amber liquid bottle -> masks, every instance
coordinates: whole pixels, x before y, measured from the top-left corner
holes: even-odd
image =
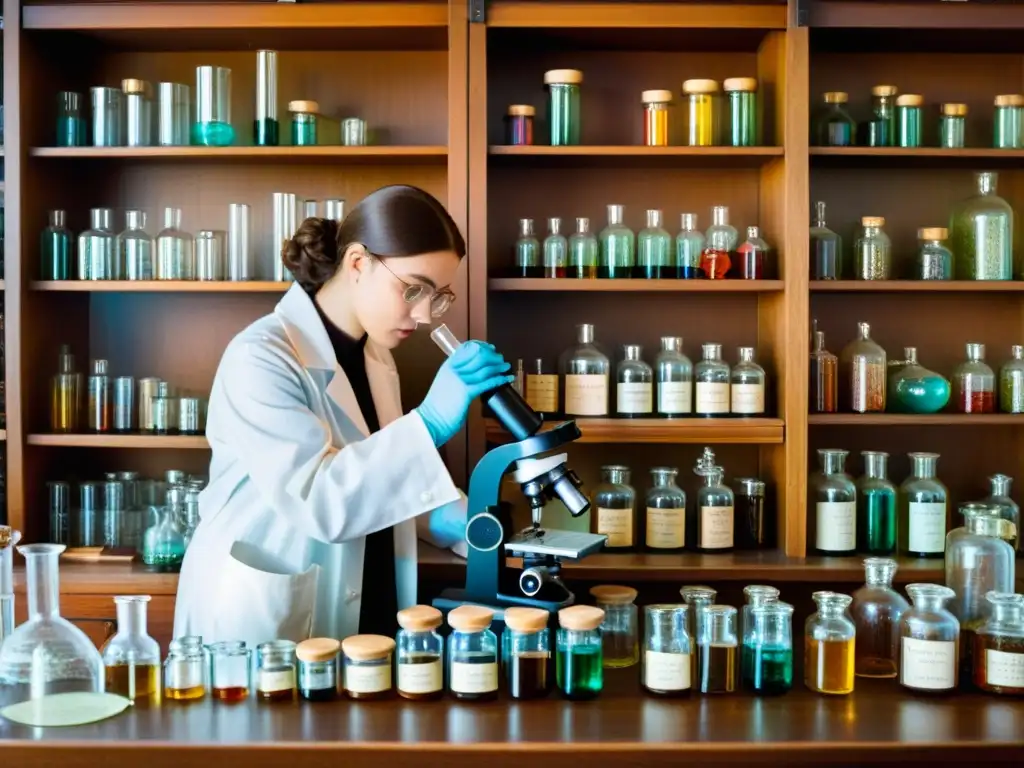
[[[990,617],[974,634],[973,663],[973,679],[978,688],[989,693],[1016,696],[1024,695],[1024,595],[1002,592],[989,592],[986,597],[990,607]]]
[[[838,358],[825,348],[824,332],[816,331],[814,335],[814,347],[810,355],[809,408],[809,413],[835,413],[838,409]]]
[[[818,613],[812,615],[807,621],[805,635],[805,685],[811,690],[822,694],[843,695],[851,693],[854,687],[855,655],[855,626],[845,613],[852,601],[850,596],[829,592],[814,592],[813,598],[818,607]]]
[[[127,698],[137,706],[152,703],[159,704],[161,689],[161,674],[162,670],[159,664],[119,664],[105,667],[105,686],[106,692],[123,696]]]
[[[855,661],[855,673],[857,677],[880,678],[893,678],[897,677],[900,642],[899,622],[902,615],[910,607],[906,600],[891,587],[897,568],[896,561],[886,558],[868,558],[864,561],[866,584],[854,593],[850,613],[856,628]]]

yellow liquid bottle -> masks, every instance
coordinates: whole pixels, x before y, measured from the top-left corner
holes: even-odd
[[[813,598],[819,610],[807,620],[805,634],[805,685],[811,690],[822,694],[843,695],[851,693],[854,688],[855,654],[855,626],[846,612],[853,600],[850,596],[829,592],[815,592]]]

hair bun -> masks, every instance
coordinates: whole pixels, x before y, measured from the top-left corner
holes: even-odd
[[[302,287],[311,292],[318,289],[335,274],[340,264],[341,255],[339,251],[338,234],[338,223],[332,219],[307,218],[301,224],[293,237],[284,243],[281,256],[284,265]]]

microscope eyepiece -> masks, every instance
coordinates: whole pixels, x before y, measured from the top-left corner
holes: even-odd
[[[578,517],[584,514],[590,507],[590,502],[586,495],[580,490],[582,483],[572,470],[568,470],[552,484],[552,490],[559,498],[573,517]]]

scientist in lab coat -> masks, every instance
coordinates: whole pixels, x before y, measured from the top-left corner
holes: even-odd
[[[202,635],[204,642],[244,640],[250,648],[273,639],[342,638],[359,633],[394,634],[397,610],[417,601],[417,534],[443,547],[462,543],[466,524],[465,498],[454,484],[437,450],[461,428],[473,398],[512,379],[507,362],[488,343],[468,342],[442,364],[423,403],[403,416],[396,366],[390,352],[419,327],[444,314],[455,298],[450,287],[465,252],[465,243],[451,217],[435,198],[414,186],[389,186],[375,191],[353,208],[343,222],[306,218],[281,255],[296,281],[273,311],[238,334],[224,352],[211,393],[206,431],[212,450],[209,484],[200,496],[200,521],[181,568],[175,614],[174,636]]]

